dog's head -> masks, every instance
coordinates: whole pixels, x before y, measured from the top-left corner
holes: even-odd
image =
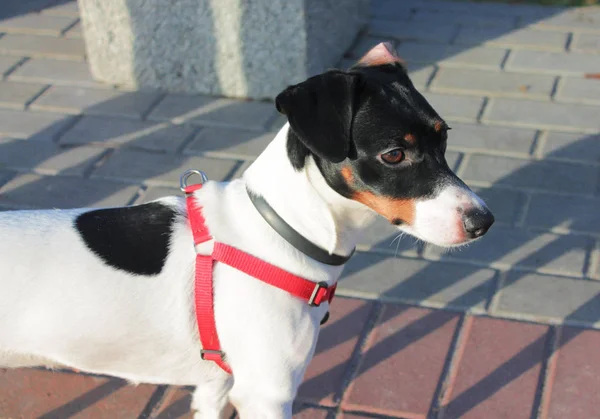
[[[304,166],[306,158],[312,155],[330,187],[342,195],[370,207],[402,230],[428,242],[443,246],[458,245],[483,236],[494,222],[494,217],[483,201],[468,188],[450,169],[444,157],[449,127],[412,84],[402,63],[389,44],[378,44],[348,71],[330,71],[289,87],[276,97],[277,110],[287,116],[290,126],[288,142],[288,155],[295,168],[299,170]]]

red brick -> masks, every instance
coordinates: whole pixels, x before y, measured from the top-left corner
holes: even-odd
[[[191,411],[192,391],[185,388],[177,387],[172,387],[168,389],[164,399],[159,408],[153,415],[153,419],[193,419],[193,412]],[[233,407],[230,404],[226,409],[223,417],[228,419],[232,417],[234,413]]]
[[[313,407],[300,405],[295,405],[294,410],[293,419],[327,419],[329,413],[327,410]]]
[[[103,419],[137,418],[143,410],[157,386],[148,385],[130,386],[124,381],[120,380],[41,370],[27,369],[15,369],[11,370],[0,370],[0,417],[16,418],[36,418],[40,417],[80,419],[88,418]]]
[[[600,418],[600,405],[598,401],[598,394],[600,390],[600,345],[600,332],[573,328],[566,328],[563,332],[558,346],[559,350],[556,359],[555,369],[550,371],[549,389],[550,393],[549,404],[547,408],[547,419],[586,418]]]
[[[360,300],[337,298],[333,301],[331,308],[331,316],[320,332],[319,338],[315,354],[306,372],[304,383],[300,388],[298,398],[330,406],[335,404],[340,398],[343,385],[342,381],[350,359],[358,340],[360,334],[364,327],[372,308],[372,304]]]
[[[547,337],[548,326],[486,318],[469,318],[465,323],[464,335],[459,348],[450,386],[443,403],[444,419],[458,418],[465,419],[498,418],[518,419],[531,417],[535,398],[540,379],[540,375]]]
[[[370,338],[372,342],[364,355],[358,375],[344,399],[343,407],[352,410],[413,418],[425,418],[428,412],[441,375],[458,322],[459,316],[453,313],[403,306],[386,306],[380,322]]]

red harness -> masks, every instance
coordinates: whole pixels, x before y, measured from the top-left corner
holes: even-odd
[[[231,246],[216,241],[211,255],[196,254],[195,293],[195,308],[200,340],[202,345],[201,356],[203,360],[213,361],[226,372],[231,374],[231,369],[224,359],[224,354],[221,349],[215,322],[213,286],[213,261],[224,263],[268,284],[278,288],[306,301],[311,306],[318,306],[325,301],[331,302],[334,296],[336,285],[330,286],[324,282],[316,283],[290,273]],[[188,186],[182,185],[182,189],[186,195],[187,211],[195,246],[213,239],[206,225],[201,209],[192,193],[202,188],[202,183]]]

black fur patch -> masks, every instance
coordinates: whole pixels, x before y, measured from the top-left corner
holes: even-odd
[[[169,249],[169,242],[176,213],[172,208],[159,203],[150,203],[142,205],[110,209],[100,209],[80,214],[75,221],[76,227],[88,248],[98,256],[108,265],[127,272],[139,275],[156,275],[161,272],[167,257]]]

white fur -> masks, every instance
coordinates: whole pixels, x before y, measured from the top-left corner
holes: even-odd
[[[66,366],[84,371],[122,377],[135,383],[139,382],[197,386],[193,402],[197,418],[219,418],[226,403],[231,400],[243,418],[290,418],[292,402],[315,348],[320,322],[328,308],[327,303],[312,309],[305,302],[225,265],[217,264],[214,270],[216,324],[223,349],[235,375],[230,377],[211,362],[200,360],[200,345],[193,307],[194,250],[191,233],[184,218],[179,216],[173,231],[170,251],[162,272],[152,277],[132,275],[112,268],[88,250],[74,227],[74,219],[85,210],[0,212],[0,366],[11,367],[40,365],[54,367]],[[312,160],[299,173],[291,167],[285,149],[287,124],[241,179],[228,183],[208,182],[195,196],[202,206],[211,233],[218,239],[312,281],[336,282],[343,268],[323,265],[305,256],[293,248],[268,226],[249,201],[245,185],[262,194],[285,220],[311,241],[332,252],[348,253],[358,241],[359,233],[375,218],[375,213],[358,203],[342,197],[330,189]],[[183,198],[165,198],[160,201],[184,213]]]

